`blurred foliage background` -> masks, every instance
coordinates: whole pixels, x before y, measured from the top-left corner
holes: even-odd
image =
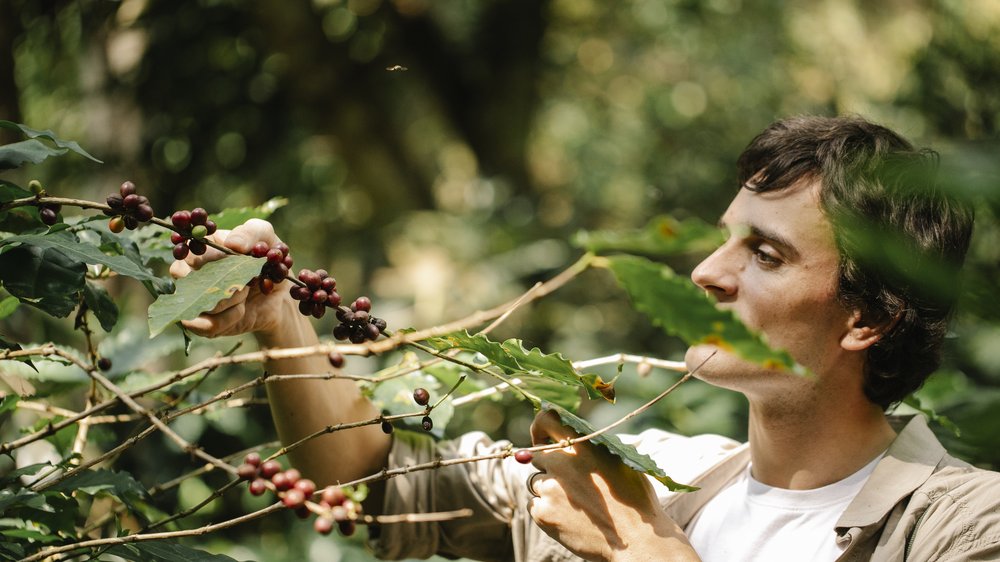
[[[1000,467],[1000,308],[990,290],[1000,271],[998,170],[1000,107],[1000,4],[992,0],[824,0],[809,3],[673,0],[450,0],[196,0],[0,0],[0,117],[76,140],[106,165],[68,157],[23,170],[11,180],[41,179],[53,194],[101,200],[125,179],[134,180],[161,215],[178,208],[256,205],[277,195],[290,201],[272,220],[302,266],[329,268],[348,298],[369,293],[391,327],[430,326],[506,300],[570,264],[580,252],[569,242],[579,230],[638,228],[658,213],[716,221],[735,191],[734,161],[746,142],[776,118],[800,113],[861,114],[941,152],[953,186],[974,201],[979,215],[969,268],[990,283],[958,314],[945,365],[920,393],[922,400],[959,424],[962,437],[939,431],[951,450],[981,466]],[[632,311],[608,274],[589,273],[555,295],[515,314],[497,333],[579,360],[623,351],[679,359],[684,349]],[[359,543],[320,537],[289,515],[209,536],[200,544],[243,560],[369,560]],[[631,425],[631,431],[654,425],[686,433],[715,432],[745,439],[743,398],[693,381]],[[447,433],[476,428],[524,444],[532,412],[522,404],[484,402],[457,414]],[[200,420],[186,429],[208,446],[237,437],[246,446],[274,437],[265,407]],[[644,378],[626,370],[616,407],[597,407],[587,414],[598,424],[621,416],[674,378],[658,371]],[[21,307],[1,328],[19,342],[70,338],[71,327]],[[149,486],[180,474],[183,454],[172,465],[155,454],[130,469]],[[245,511],[257,500],[231,493],[185,527]],[[118,301],[143,325],[148,295],[122,284]],[[142,353],[125,321],[107,343],[121,355]],[[182,505],[219,484],[206,477],[168,499]],[[252,375],[237,370],[215,374],[220,388]],[[194,355],[234,344],[197,342]],[[688,256],[671,264],[687,272],[700,256]],[[368,372],[379,365],[358,360],[350,368]],[[326,333],[333,325],[329,317],[317,324]]]

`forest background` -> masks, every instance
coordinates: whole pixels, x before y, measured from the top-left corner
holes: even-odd
[[[198,0],[0,0],[0,117],[78,141],[105,164],[68,156],[4,175],[20,185],[39,178],[52,194],[101,201],[125,179],[134,181],[157,209],[251,207],[276,197],[288,200],[271,218],[279,234],[294,249],[297,262],[330,269],[340,285],[371,296],[392,327],[432,326],[508,300],[569,265],[582,251],[571,243],[579,231],[639,229],[658,214],[715,221],[735,191],[735,158],[753,136],[776,118],[803,113],[863,115],[941,152],[948,188],[976,203],[977,230],[967,267],[982,280],[1000,280],[1000,4],[991,0],[762,2],[746,5],[739,0],[509,1],[351,0]],[[960,427],[961,438],[941,425],[935,429],[953,452],[980,466],[1000,468],[1000,299],[988,292],[964,295],[942,370],[919,392],[920,399]],[[628,307],[628,300],[607,275],[589,272],[556,294],[512,315],[495,333],[579,360],[623,351],[677,360],[685,348]],[[288,513],[199,539],[199,547],[243,560],[370,560],[359,541],[318,536]],[[629,431],[655,426],[690,434],[710,432],[746,439],[743,397],[692,381],[631,423]],[[111,287],[124,317],[108,337],[108,351],[119,366],[161,344],[143,343],[148,294],[126,283]],[[183,431],[207,447],[235,437],[250,445],[274,438],[266,406],[191,421]],[[525,445],[532,412],[522,404],[485,401],[456,414],[445,435],[475,428]],[[24,306],[0,321],[0,331],[16,341],[75,341],[71,322],[52,319]],[[662,376],[621,378],[616,406],[600,405],[585,412],[597,426],[619,417],[667,386]],[[176,475],[186,458],[136,458],[128,469],[148,486]],[[191,517],[190,527],[254,508],[258,500],[232,492]],[[196,502],[215,486],[193,479],[169,499],[182,507]],[[230,340],[196,342],[188,362],[234,345]],[[249,368],[214,372],[223,385],[259,374]],[[700,255],[673,258],[676,269],[688,272]],[[16,434],[19,420],[2,418],[4,441]],[[327,333],[334,322],[329,317],[316,325]]]

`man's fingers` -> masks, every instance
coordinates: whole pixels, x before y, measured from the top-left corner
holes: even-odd
[[[214,308],[206,314],[218,314],[235,306],[243,304],[248,297],[250,290],[250,286],[244,286],[232,296],[218,302]]]
[[[203,314],[192,320],[182,321],[184,327],[197,335],[205,337],[215,337],[228,335],[235,324],[243,319],[245,312],[245,305],[243,301],[218,314]]]
[[[170,265],[169,270],[170,275],[175,279],[183,278],[192,271],[191,267],[183,260],[176,260]]]
[[[245,254],[249,253],[252,247],[258,242],[263,242],[272,247],[277,244],[280,240],[275,233],[272,226],[269,222],[259,219],[251,219],[231,231],[222,243],[226,247],[238,253]]]
[[[563,425],[557,413],[552,410],[545,410],[536,415],[530,429],[531,437],[533,445],[541,445],[553,443],[557,443],[565,439],[579,436],[572,429]]]

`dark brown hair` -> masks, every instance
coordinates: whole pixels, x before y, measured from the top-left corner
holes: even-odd
[[[821,207],[833,225],[839,253],[839,299],[846,308],[859,310],[865,323],[888,328],[877,343],[867,350],[863,389],[868,399],[886,409],[916,390],[940,364],[942,343],[958,292],[957,274],[969,245],[973,220],[972,209],[942,192],[936,183],[937,153],[926,149],[919,150],[895,132],[857,117],[808,117],[787,118],[770,125],[751,142],[737,161],[740,186],[758,192],[784,189],[801,180],[819,179]]]

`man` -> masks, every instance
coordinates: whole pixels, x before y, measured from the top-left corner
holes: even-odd
[[[926,263],[943,270],[961,264],[971,234],[971,214],[931,186],[932,159],[889,130],[855,118],[802,117],[777,122],[755,138],[739,160],[740,188],[720,222],[731,236],[692,272],[692,281],[811,371],[809,377],[768,369],[706,345],[691,347],[685,359],[703,381],[743,393],[750,403],[748,446],[711,436],[687,438],[650,430],[630,439],[676,479],[702,486],[699,492],[671,495],[589,443],[534,456],[534,470],[511,462],[472,463],[390,479],[372,503],[386,512],[442,511],[463,507],[473,508],[472,518],[429,524],[387,525],[375,543],[376,553],[387,558],[424,557],[434,553],[488,560],[877,560],[1000,560],[1000,474],[975,469],[947,455],[921,419],[887,419],[883,411],[917,388],[935,368],[954,294],[933,294],[906,267]],[[319,482],[346,481],[384,468],[491,451],[503,446],[475,433],[441,444],[425,436],[398,431],[394,440],[370,426],[322,437],[293,453],[293,463]],[[378,414],[349,381],[271,382],[268,390],[278,434],[287,443],[333,422],[373,418]],[[251,332],[267,347],[309,345],[318,339],[283,290],[265,297],[249,290],[187,324],[194,332],[211,335]],[[268,223],[253,221],[220,238],[229,247],[245,254],[256,241],[278,242]],[[557,442],[574,434],[551,413],[541,413],[531,428],[533,443]],[[897,243],[910,254],[902,267],[882,267],[865,232],[879,232],[879,244]],[[273,374],[329,371],[324,358],[306,358],[267,365]],[[215,256],[188,259],[193,268]],[[182,276],[189,266],[177,264],[174,273]]]

